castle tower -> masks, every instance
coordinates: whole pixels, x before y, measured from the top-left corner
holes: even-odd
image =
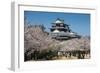
[[[50,36],[55,39],[59,40],[63,40],[71,38],[79,38],[80,36],[70,30],[69,25],[64,23],[64,20],[62,20],[58,18],[57,18],[55,22],[52,23],[52,27],[50,29],[51,33],[50,31]]]
[[[65,20],[62,20],[58,18],[57,18],[55,22],[52,23],[51,33],[52,32],[56,33],[59,32],[57,33],[62,32],[70,32],[69,25],[65,24],[64,21]]]

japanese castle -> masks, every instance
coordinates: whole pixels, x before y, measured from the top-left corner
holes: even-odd
[[[69,27],[69,25],[64,23],[64,20],[62,20],[58,18],[57,18],[55,22],[52,23],[52,27],[50,29],[50,34],[53,39],[62,40],[68,39],[71,38],[79,38],[81,36],[77,35],[74,31],[73,33]]]

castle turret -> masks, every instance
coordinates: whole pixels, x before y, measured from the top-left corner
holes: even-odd
[[[52,38],[59,39],[68,39],[69,38],[78,37],[76,33],[73,33],[69,27],[69,25],[64,23],[64,20],[62,20],[58,18],[57,18],[55,22],[52,23],[52,27],[50,29]]]
[[[52,25],[51,32],[70,32],[69,25],[68,25],[63,22],[65,21],[58,18],[57,19],[54,23],[53,21]]]

